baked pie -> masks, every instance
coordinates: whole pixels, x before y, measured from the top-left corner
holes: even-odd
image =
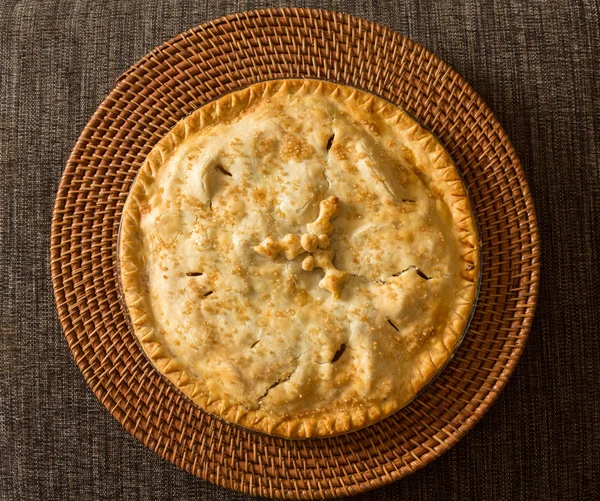
[[[390,415],[408,403],[450,359],[466,328],[475,300],[479,274],[479,243],[467,192],[451,159],[437,140],[397,106],[357,89],[317,80],[281,80],[255,84],[212,101],[179,122],[150,152],[133,185],[124,208],[119,238],[119,272],[123,295],[136,336],[155,367],[204,410],[246,428],[290,438],[325,437],[359,429]]]

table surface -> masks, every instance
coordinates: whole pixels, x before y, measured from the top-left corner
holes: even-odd
[[[538,213],[542,245],[542,277],[538,310],[526,351],[504,392],[481,422],[450,452],[410,477],[356,499],[600,499],[600,481],[592,465],[600,465],[600,353],[598,283],[600,192],[600,23],[598,2],[579,0],[461,2],[324,0],[293,5],[343,11],[383,24],[421,43],[455,68],[487,102],[509,134],[526,171]],[[0,307],[0,499],[205,499],[232,500],[251,499],[198,480],[148,451],[119,425],[96,399],[75,366],[55,313],[50,277],[49,234],[53,201],[65,162],[84,125],[122,72],[157,45],[188,28],[226,14],[263,7],[292,5],[287,2],[225,1],[213,6],[209,1],[27,1],[4,1],[0,7]]]

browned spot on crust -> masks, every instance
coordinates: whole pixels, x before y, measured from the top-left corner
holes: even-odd
[[[266,189],[258,188],[260,189],[255,189],[252,195],[254,201],[259,204],[263,206],[265,206],[266,205],[267,193]]]
[[[252,146],[252,151],[255,156],[260,158],[265,156],[269,154],[273,154],[277,152],[279,146],[279,142],[277,139],[269,137],[265,137],[261,134],[258,134],[254,139]]]
[[[347,154],[347,150],[339,143],[334,143],[332,146],[330,151],[332,151],[339,160],[345,160],[348,158]]]
[[[378,137],[380,133],[379,129],[375,123],[364,120],[363,125],[374,135]]]
[[[314,148],[304,140],[296,136],[289,135],[285,138],[282,152],[284,159],[293,159],[297,161],[308,159],[314,154]]]

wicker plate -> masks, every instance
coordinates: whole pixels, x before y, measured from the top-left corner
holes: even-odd
[[[82,374],[99,399],[130,433],[156,453],[189,472],[220,485],[256,495],[309,499],[354,494],[397,480],[430,462],[454,445],[484,414],[505,384],[521,354],[533,318],[539,281],[539,254],[537,224],[530,194],[521,166],[506,135],[486,105],[452,69],[419,45],[382,27],[344,14],[298,9],[273,9],[229,16],[183,33],[147,55],[127,72],[90,120],[74,149],[61,180],[53,215],[51,249],[53,283],[58,312],[69,345]],[[233,427],[206,414],[166,381],[149,363],[128,327],[118,294],[116,270],[116,242],[123,204],[138,169],[155,143],[184,116],[221,94],[258,81],[286,77],[322,78],[359,87],[399,104],[425,124],[451,153],[471,192],[483,242],[483,274],[478,304],[468,333],[450,365],[418,399],[388,419],[361,431],[325,440],[291,441],[257,434]]]

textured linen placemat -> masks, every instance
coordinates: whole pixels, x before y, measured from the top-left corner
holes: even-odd
[[[287,6],[314,7],[342,11],[385,25],[416,40],[449,63],[469,82],[494,111],[511,138],[527,174],[538,213],[542,243],[542,279],[539,306],[525,354],[501,397],[473,431],[439,460],[406,479],[356,499],[599,499],[600,483],[595,469],[600,462],[600,361],[598,280],[600,189],[600,21],[597,1],[445,2],[409,0],[401,2],[366,2],[355,0],[309,2],[181,1],[25,1],[0,4],[0,499],[209,499],[226,500],[251,499],[196,479],[148,451],[112,418],[87,387],[74,363],[56,317],[49,271],[49,232],[54,195],[67,158],[84,125],[123,71],[158,44],[193,26],[230,13],[263,7]]]

